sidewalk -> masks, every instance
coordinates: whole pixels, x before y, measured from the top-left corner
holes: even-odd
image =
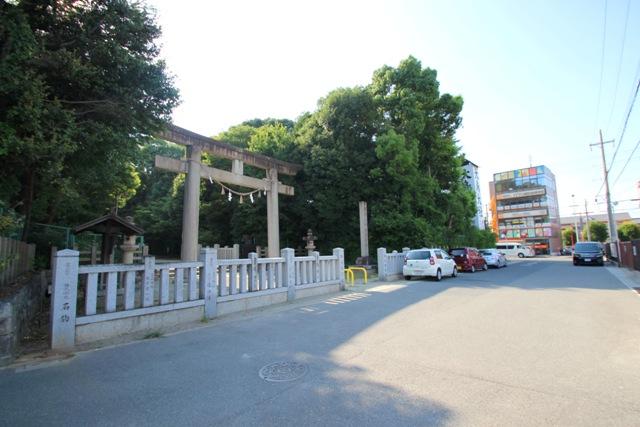
[[[622,267],[608,266],[605,268],[626,286],[632,290],[637,291],[640,297],[640,271],[629,269]]]

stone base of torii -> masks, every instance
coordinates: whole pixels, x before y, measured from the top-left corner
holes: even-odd
[[[300,165],[289,163],[251,152],[192,132],[171,124],[167,130],[156,135],[157,138],[188,147],[186,161],[156,155],[155,167],[178,173],[186,173],[184,195],[181,256],[182,261],[195,261],[198,257],[197,247],[198,243],[200,192],[200,179],[214,179],[219,183],[229,184],[266,192],[267,206],[268,257],[279,257],[280,251],[278,194],[294,196],[294,188],[278,182],[278,174],[294,175],[301,169]],[[218,157],[232,160],[232,168],[231,172],[202,165],[201,158],[203,151]],[[242,175],[244,163],[265,170],[265,178],[261,179]]]

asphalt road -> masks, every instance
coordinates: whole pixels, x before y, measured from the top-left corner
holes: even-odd
[[[572,267],[568,258],[517,261],[505,269],[463,274],[441,282],[417,281],[380,284],[360,292],[342,293],[329,298],[216,322],[200,329],[126,345],[82,353],[67,362],[26,372],[0,371],[0,425],[258,425],[262,426],[437,425],[607,425],[640,426],[640,297],[600,267]],[[288,382],[266,382],[258,374],[263,365],[282,361],[295,361],[309,368],[304,377]]]

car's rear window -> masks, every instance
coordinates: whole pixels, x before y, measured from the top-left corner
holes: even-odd
[[[486,250],[480,250],[480,253],[483,255],[491,255],[493,254],[492,251]]]
[[[576,243],[575,250],[578,251],[597,252],[601,250],[600,246],[598,244],[594,243]]]
[[[428,259],[432,256],[431,255],[430,251],[426,250],[419,250],[415,251],[412,251],[408,252],[407,257],[408,260],[423,260]]]
[[[465,255],[465,249],[452,249],[450,252],[452,256],[461,256]]]

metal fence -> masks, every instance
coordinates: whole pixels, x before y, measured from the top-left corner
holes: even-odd
[[[619,242],[620,252],[619,257],[620,265],[627,268],[638,270],[640,271],[640,239],[627,242]]]

